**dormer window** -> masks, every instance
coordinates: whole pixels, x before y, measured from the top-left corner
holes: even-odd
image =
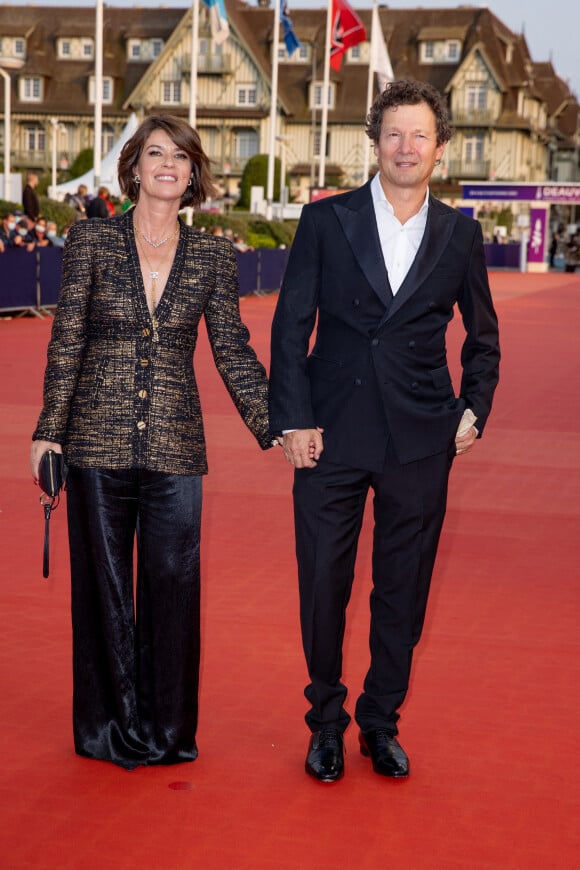
[[[43,97],[43,79],[38,76],[21,76],[19,80],[19,94],[21,102],[33,102],[38,103],[42,101]]]

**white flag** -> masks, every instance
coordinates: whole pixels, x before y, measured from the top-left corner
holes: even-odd
[[[382,31],[377,7],[374,5],[372,13],[371,44],[370,51],[370,62],[372,71],[376,73],[379,92],[383,91],[388,83],[394,80],[395,77]]]

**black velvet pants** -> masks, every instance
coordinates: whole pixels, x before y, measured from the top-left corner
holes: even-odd
[[[194,760],[197,756],[196,740],[200,646],[200,566],[201,477],[173,475],[137,469],[119,471],[70,467],[67,483],[67,502],[72,588],[73,659],[73,726],[76,753],[87,757],[110,761],[130,770],[139,765],[170,764]]]

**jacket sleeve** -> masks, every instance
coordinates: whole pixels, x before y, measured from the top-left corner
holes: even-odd
[[[217,240],[215,286],[205,310],[205,317],[210,344],[217,369],[240,415],[263,449],[273,446],[268,420],[268,385],[266,372],[249,343],[250,337],[249,331],[242,321],[240,312],[238,271],[235,250],[229,240]]]
[[[500,354],[497,317],[494,309],[488,279],[481,226],[477,223],[464,285],[458,297],[458,305],[463,321],[466,334],[461,353],[462,374],[460,396],[473,411],[477,418],[476,426],[481,436],[491,409],[494,392],[498,382]]]
[[[47,440],[62,444],[65,439],[70,406],[74,395],[83,355],[87,314],[92,284],[92,248],[88,222],[78,222],[71,226],[63,253],[63,265],[60,297],[54,319],[47,355],[47,365],[44,378],[43,407],[32,440]]]
[[[310,382],[307,369],[307,361],[309,344],[316,320],[319,296],[320,268],[321,261],[318,236],[311,210],[307,205],[303,210],[291,249],[272,324],[270,378],[270,418],[272,431],[277,432],[293,428],[314,428],[316,424],[311,399]]]

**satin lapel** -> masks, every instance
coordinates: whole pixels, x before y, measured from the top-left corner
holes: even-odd
[[[396,294],[384,320],[390,319],[426,280],[445,251],[457,220],[456,212],[441,211],[436,200],[430,197],[426,227],[422,241],[410,269]]]
[[[335,203],[333,207],[356,260],[364,273],[370,285],[386,307],[393,301],[381,248],[372,198],[370,190],[370,181],[362,187],[358,189],[348,198],[347,203]]]

